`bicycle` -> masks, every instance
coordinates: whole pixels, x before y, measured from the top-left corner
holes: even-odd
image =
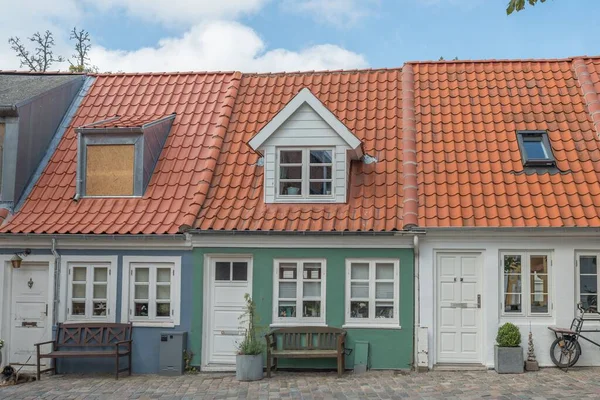
[[[582,353],[579,338],[583,339],[600,348],[600,344],[584,336],[580,333],[600,333],[600,330],[583,330],[584,315],[591,312],[598,313],[596,306],[584,309],[581,303],[578,303],[577,307],[581,315],[574,318],[569,329],[554,327],[548,327],[555,335],[556,338],[550,348],[550,356],[553,363],[558,367],[566,371],[577,363]]]

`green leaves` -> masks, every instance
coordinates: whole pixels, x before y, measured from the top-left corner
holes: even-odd
[[[496,341],[499,347],[518,347],[521,342],[521,337],[520,332],[518,327],[511,323],[506,323],[500,327],[497,334]]]
[[[526,0],[510,0],[507,7],[506,11],[507,15],[511,14],[515,11],[520,11],[524,9],[526,4]],[[527,3],[529,3],[529,5],[533,6],[539,2],[543,3],[547,0],[527,0]]]

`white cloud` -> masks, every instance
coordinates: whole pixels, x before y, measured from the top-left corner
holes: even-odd
[[[143,18],[154,22],[159,21],[168,25],[183,24],[187,26],[191,26],[198,23],[203,20],[218,18],[227,18],[232,19],[238,17],[243,14],[255,12],[261,9],[269,0],[171,0],[167,1],[163,0],[84,0],[90,5],[104,11],[111,9],[123,9],[131,15]]]
[[[380,0],[284,0],[281,6],[290,11],[306,13],[312,15],[315,19],[323,22],[332,23],[339,26],[343,26],[352,25],[362,18],[372,14],[374,9],[379,6]]]
[[[164,39],[160,41],[157,47],[140,49],[133,51],[112,50],[100,47],[92,48],[91,58],[101,71],[175,71],[198,70],[239,70],[249,72],[261,71],[312,70],[367,67],[368,63],[364,57],[335,45],[327,44],[313,46],[299,51],[292,51],[284,49],[267,50],[266,45],[253,29],[236,22],[228,21],[213,21],[193,27],[181,37]]]

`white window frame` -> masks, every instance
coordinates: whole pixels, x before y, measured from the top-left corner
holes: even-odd
[[[501,315],[508,318],[513,317],[548,317],[553,315],[553,283],[552,270],[553,264],[551,251],[521,250],[515,251],[502,251],[500,254],[499,266],[500,276],[499,282],[501,282],[500,292],[500,303]],[[530,269],[530,260],[531,256],[546,256],[548,261],[548,312],[544,313],[531,311]],[[504,261],[504,256],[515,256],[520,255],[522,261],[521,268],[521,312],[506,312],[504,303],[505,299],[505,294],[504,290],[505,286]]]
[[[346,259],[345,308],[345,323],[342,328],[364,328],[387,329],[401,329],[400,322],[400,266],[399,259],[381,258],[354,258],[350,259]],[[395,312],[394,318],[351,318],[351,267],[353,263],[369,263],[369,314],[374,316],[376,303],[375,293],[376,283],[376,265],[379,263],[393,263],[394,267],[394,275],[393,279],[394,287],[394,292],[393,305]]]
[[[335,199],[336,173],[335,152],[336,150],[334,146],[329,147],[278,147],[276,152],[275,169],[275,199],[279,201],[302,200],[317,200],[315,199],[331,200]],[[302,151],[302,164],[297,164],[289,163],[288,166],[302,166],[301,189],[301,195],[284,195],[280,194],[280,172],[281,151]],[[331,180],[327,179],[310,179],[310,151],[330,151],[332,158],[331,163],[323,164],[316,164],[314,165],[331,166]],[[310,195],[310,184],[312,181],[319,182],[327,182],[331,181],[331,194],[327,195]]]
[[[59,309],[59,321],[66,323],[97,322],[116,322],[117,306],[117,274],[118,256],[61,256],[60,286],[60,300],[62,305]],[[86,310],[90,310],[83,316],[71,315],[72,283],[72,267],[87,267],[86,275],[88,280],[93,273],[93,269],[88,267],[108,267],[107,296],[107,316],[95,316],[91,315],[91,310],[93,283],[90,281],[86,281],[86,304]]]
[[[180,325],[181,303],[181,257],[155,256],[123,256],[122,283],[121,322],[132,322],[133,326],[142,327],[174,327]],[[134,280],[132,273],[135,268],[148,268],[154,270],[167,267],[172,268],[171,279],[171,317],[135,317],[133,311],[133,291]],[[151,295],[154,292],[150,288],[155,287],[157,282],[152,282],[152,276],[156,275],[150,272],[149,293],[149,303],[155,302]]]
[[[598,265],[598,262],[600,262],[600,252],[586,251],[576,251],[575,255],[576,285],[576,294],[575,303],[576,307],[575,311],[578,316],[579,312],[577,309],[577,304],[581,301],[580,299],[582,294],[580,285],[581,285],[580,279],[581,273],[581,265],[580,258],[583,256],[591,256],[596,257],[597,263],[597,268],[596,274],[597,278],[597,286],[596,293],[597,299],[600,299],[600,265]],[[596,313],[586,313],[583,315],[585,319],[596,320],[600,320],[600,314]],[[585,275],[591,275],[590,273]]]
[[[327,267],[325,259],[317,258],[296,258],[290,259],[282,258],[274,259],[273,268],[274,277],[273,282],[273,314],[271,327],[282,326],[295,326],[299,325],[322,326],[326,326],[326,285]],[[303,275],[303,265],[306,263],[321,263],[321,313],[320,317],[302,317],[303,287],[304,278]],[[296,263],[297,267],[296,282],[297,286],[296,291],[296,317],[284,318],[279,316],[278,312],[279,304],[279,266],[283,263]]]

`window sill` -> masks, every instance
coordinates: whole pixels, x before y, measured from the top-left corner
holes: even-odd
[[[152,321],[129,321],[132,322],[133,327],[154,327],[171,328],[176,326],[176,324],[172,322]]]
[[[396,330],[400,330],[403,328],[399,325],[387,324],[379,324],[369,323],[365,324],[357,323],[347,323],[349,324],[345,324],[341,327],[344,329],[383,329]]]
[[[77,324],[88,323],[92,324],[97,323],[114,323],[116,322],[114,318],[98,319],[87,319],[81,318],[83,319],[70,319],[63,322],[62,323],[66,325],[71,324]]]
[[[305,321],[299,321],[295,322],[275,322],[269,325],[270,328],[281,328],[285,327],[306,326],[314,326],[325,327],[327,326],[326,322],[321,321],[317,322]]]

